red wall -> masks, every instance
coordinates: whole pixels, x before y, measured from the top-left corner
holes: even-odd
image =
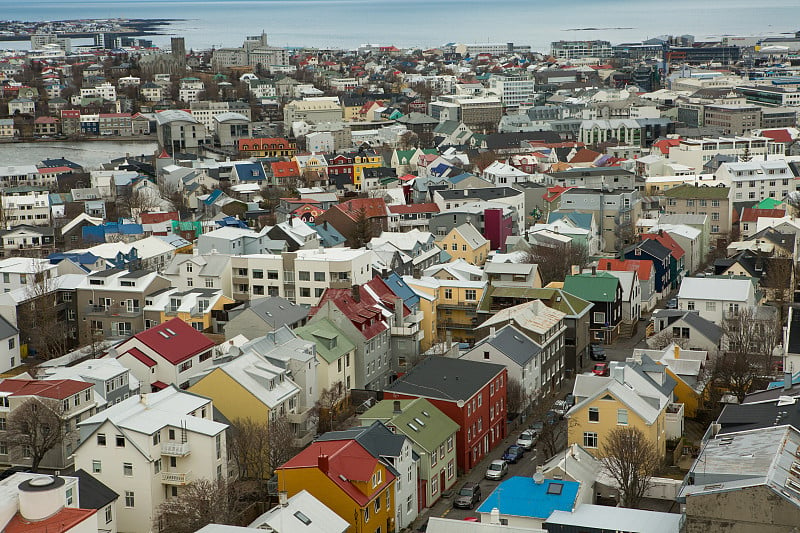
[[[512,235],[513,229],[513,220],[511,215],[504,217],[502,209],[495,209],[493,208],[484,210],[484,237],[490,241],[491,250],[504,250],[506,238]]]

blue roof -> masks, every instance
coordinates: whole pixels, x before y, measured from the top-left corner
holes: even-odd
[[[784,379],[779,381],[774,381],[769,383],[766,390],[769,390],[783,387],[785,384]],[[796,372],[792,377],[792,385],[800,384],[800,372]]]
[[[502,515],[506,515],[547,519],[555,510],[571,512],[574,507],[577,494],[580,483],[573,481],[561,481],[545,479],[543,483],[539,484],[535,483],[532,477],[514,476],[501,483],[487,498],[478,509],[477,513],[490,513],[495,506]]]
[[[462,181],[467,178],[472,177],[473,177],[473,175],[469,173],[463,173],[456,176],[450,177],[449,179],[451,183],[456,184]]]
[[[224,192],[220,189],[214,189],[216,190],[212,191],[204,201],[205,205],[210,205],[214,203],[223,193]]]
[[[575,212],[568,213],[556,211],[551,213],[548,218],[548,223],[552,223],[563,218],[571,220],[578,227],[587,230],[591,230],[592,214]]]
[[[240,181],[254,181],[265,180],[267,179],[262,165],[258,163],[238,163],[233,166],[235,166],[236,172]]]
[[[316,230],[321,244],[325,247],[334,247],[345,242],[347,239],[330,224],[322,225],[316,225],[308,224]]]
[[[405,305],[411,309],[417,309],[420,299],[418,295],[413,291],[397,273],[391,272],[385,282],[392,292],[404,301]]]
[[[49,255],[48,258],[51,264],[57,264],[63,260],[68,259],[79,264],[93,264],[98,261],[99,257],[89,252],[83,253],[73,253],[67,252],[65,253],[54,253]]]

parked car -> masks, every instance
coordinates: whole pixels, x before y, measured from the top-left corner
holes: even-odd
[[[592,369],[592,374],[599,376],[609,376],[609,367],[608,363],[604,362],[600,362],[595,364]]]
[[[520,446],[516,445],[512,445],[507,448],[502,457],[502,459],[510,463],[515,464],[524,457],[524,448]]]
[[[677,298],[670,298],[666,304],[666,309],[677,309],[678,307],[678,302]]]
[[[540,420],[537,420],[532,423],[529,429],[533,430],[537,435],[543,430],[544,426],[544,422]]]
[[[567,393],[564,400],[566,403],[568,408],[574,407],[575,403],[575,396],[571,393]]]
[[[485,474],[486,479],[495,480],[500,480],[508,474],[508,463],[503,460],[493,460],[488,467]]]
[[[462,486],[453,502],[453,506],[459,508],[473,509],[480,501],[482,497],[481,494],[481,489],[478,483],[468,482]]]
[[[526,450],[531,450],[536,441],[538,436],[536,432],[531,429],[527,429],[521,433],[516,442],[517,445],[520,446]]]
[[[606,361],[606,356],[604,346],[599,344],[590,344],[590,358],[595,361]]]
[[[570,409],[565,400],[557,400],[553,405],[553,411],[557,414],[559,418],[563,418],[566,412]]]

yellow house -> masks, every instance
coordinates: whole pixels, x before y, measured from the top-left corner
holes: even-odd
[[[368,168],[378,168],[382,166],[382,157],[374,152],[360,152],[353,157],[353,184],[358,190],[361,186],[364,172],[364,170]]]
[[[434,339],[441,341],[447,338],[449,332],[454,342],[475,343],[475,333],[474,329],[477,324],[477,307],[483,295],[486,285],[486,281],[469,281],[454,279],[439,279],[431,277],[424,277],[419,279],[406,278],[406,282],[420,297],[420,308],[423,313],[423,320],[420,326],[425,332],[425,338],[421,344],[421,350],[426,345],[430,346]]]
[[[175,317],[179,318],[196,329],[206,332],[214,332],[215,324],[213,317],[214,311],[222,311],[225,305],[236,301],[225,296],[219,290],[199,289],[185,291],[175,288],[150,297],[143,308],[145,321],[150,321],[151,325],[161,324]]]
[[[452,260],[462,259],[471,264],[479,266],[484,264],[490,250],[490,241],[484,238],[476,228],[470,224],[466,223],[454,228],[440,240],[435,243],[439,246],[451,256]]]
[[[694,418],[705,397],[708,380],[703,378],[703,369],[708,359],[708,352],[704,350],[689,350],[681,349],[677,344],[673,343],[662,350],[644,350],[638,349],[634,351],[634,355],[638,354],[647,355],[659,364],[665,366],[667,375],[674,380],[676,384],[673,393],[677,402],[684,405],[685,417]]]
[[[191,392],[212,398],[215,406],[228,420],[245,419],[249,418],[258,422],[273,420],[279,416],[296,414],[298,406],[298,398],[301,392],[300,387],[286,375],[286,370],[270,363],[251,351],[246,351],[240,355],[214,366],[193,385],[188,389]]]
[[[605,440],[613,429],[633,425],[643,432],[656,447],[661,455],[665,455],[667,439],[679,436],[682,432],[682,405],[671,403],[671,395],[676,383],[668,377],[665,369],[648,358],[645,364],[611,362],[611,377],[582,374],[576,376],[573,392],[577,404],[567,412],[568,425],[568,445],[579,444],[594,456],[599,457]],[[681,420],[675,420],[679,414]]]
[[[395,531],[393,504],[395,477],[390,471],[355,440],[337,440],[313,443],[276,470],[279,491],[285,492],[290,497],[305,489],[351,525],[349,532],[368,533],[391,533]]]

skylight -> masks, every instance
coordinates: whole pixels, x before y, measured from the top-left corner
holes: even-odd
[[[306,526],[310,525],[312,521],[305,515],[300,511],[296,511],[294,514],[295,517],[302,522]]]
[[[548,487],[547,490],[547,494],[560,495],[561,495],[563,488],[563,483],[555,483],[551,482]]]

